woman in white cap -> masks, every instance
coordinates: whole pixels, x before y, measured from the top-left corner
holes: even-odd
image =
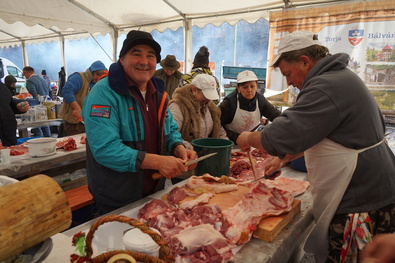
[[[193,148],[190,142],[195,139],[204,138],[217,138],[228,139],[225,131],[221,125],[220,117],[221,113],[220,109],[214,104],[213,100],[218,100],[219,96],[216,89],[216,82],[213,76],[206,74],[198,74],[193,79],[191,83],[179,88],[177,88],[173,94],[173,98],[170,103],[169,107],[178,126],[184,143],[187,149],[193,149]]]
[[[262,117],[264,117],[271,121],[272,121],[282,113],[277,109],[261,94],[257,92],[258,83],[258,79],[253,71],[245,70],[247,71],[240,72],[237,77],[237,86],[235,90],[227,96],[223,100],[219,107],[221,110],[221,123],[225,130],[229,139],[236,143],[236,141],[240,133],[244,131],[250,131],[260,124]]]

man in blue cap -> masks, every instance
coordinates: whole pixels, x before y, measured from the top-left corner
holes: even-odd
[[[64,100],[59,112],[59,116],[65,121],[64,126],[64,135],[69,136],[85,132],[85,128],[82,123],[82,118],[81,113],[84,100],[86,96],[91,89],[99,80],[103,75],[107,73],[107,68],[101,61],[97,60],[98,61],[93,62],[89,68],[84,72],[75,72],[69,77],[62,90],[63,101]]]

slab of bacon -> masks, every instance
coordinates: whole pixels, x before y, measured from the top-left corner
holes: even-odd
[[[289,192],[274,188],[269,187],[259,180],[258,183],[252,188],[250,192],[246,193],[240,201],[235,206],[223,211],[223,217],[224,215],[227,230],[225,234],[231,244],[243,244],[249,241],[258,224],[261,217],[271,215],[278,215],[291,209],[293,201],[293,197]]]
[[[304,193],[310,185],[309,181],[305,181],[284,177],[279,177],[274,180],[267,180],[263,179],[266,185],[270,187],[275,187],[284,191],[290,192],[294,197]]]
[[[193,193],[197,195],[198,195],[209,192],[214,193],[218,193],[229,192],[237,190],[238,188],[237,184],[222,183],[216,182],[220,180],[220,179],[211,178],[213,179],[209,181],[209,177],[213,177],[210,175],[205,173],[204,178],[201,176],[192,176],[190,177],[185,185],[185,189],[189,192]]]
[[[227,262],[233,259],[231,248],[249,241],[262,216],[277,215],[290,210],[292,206],[293,198],[291,193],[275,188],[270,187],[259,181],[236,205],[223,211],[217,204],[209,204],[209,198],[216,194],[211,191],[205,192],[192,201],[182,201],[186,195],[183,188],[175,187],[166,198],[170,201],[156,200],[152,201],[139,210],[138,216],[139,220],[160,231],[162,236],[172,249],[176,257],[176,262],[195,263],[208,263]],[[224,183],[217,183],[215,179],[209,183],[200,178],[190,177],[186,183],[198,188],[200,184],[212,186],[212,184],[225,185]],[[230,186],[238,186],[234,184],[226,184]]]
[[[57,142],[56,144],[56,148],[58,149],[62,148],[66,150],[67,151],[73,150],[77,149],[77,145],[75,139],[71,137],[67,138]]]
[[[227,239],[210,224],[203,224],[187,228],[170,238],[170,244],[176,255],[176,262],[184,263],[211,262],[226,262],[233,261],[234,256],[228,245]]]

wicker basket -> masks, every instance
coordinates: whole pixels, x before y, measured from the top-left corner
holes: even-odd
[[[138,261],[145,263],[173,263],[175,259],[171,250],[166,243],[158,233],[152,230],[146,225],[135,219],[120,215],[110,215],[108,216],[104,216],[98,219],[91,227],[86,237],[86,253],[88,258],[86,262],[91,263],[104,263],[108,261],[112,256],[123,253],[130,255]],[[92,246],[92,242],[94,235],[94,233],[98,228],[101,225],[108,222],[113,222],[115,221],[125,223],[140,229],[143,232],[151,236],[152,239],[160,246],[159,257],[156,257],[142,253],[133,251],[125,250],[117,250],[109,251],[92,258],[93,253]]]

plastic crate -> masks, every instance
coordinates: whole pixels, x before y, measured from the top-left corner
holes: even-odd
[[[267,69],[265,68],[245,67],[227,66],[223,66],[223,76],[224,78],[237,79],[237,75],[241,72],[247,70],[253,71],[256,75],[259,81],[260,80],[266,80],[266,73]]]
[[[235,90],[235,87],[230,87],[232,88],[224,88],[224,95],[225,97]]]

